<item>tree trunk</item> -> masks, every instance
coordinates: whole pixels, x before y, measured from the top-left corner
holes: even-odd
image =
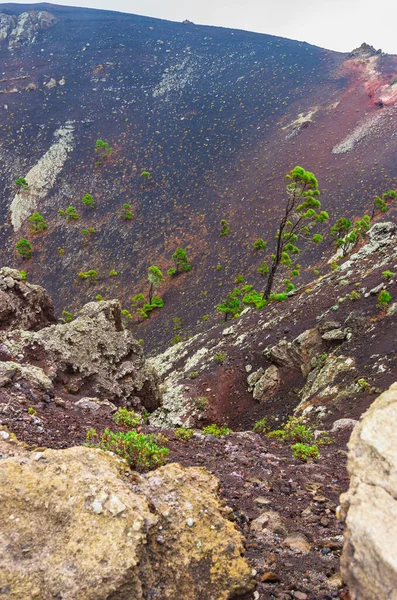
[[[153,296],[153,284],[150,284],[149,293],[149,304],[151,304]]]

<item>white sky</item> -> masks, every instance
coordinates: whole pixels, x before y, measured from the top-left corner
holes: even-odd
[[[333,50],[349,51],[358,46],[364,41],[386,52],[397,54],[397,37],[396,33],[397,11],[397,0],[212,0],[58,0],[57,4],[115,10],[177,21],[188,19],[198,24],[212,25],[235,28],[281,36],[302,41]],[[35,3],[28,0],[13,0],[17,4]]]

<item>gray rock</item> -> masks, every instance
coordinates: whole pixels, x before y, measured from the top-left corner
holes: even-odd
[[[38,329],[46,326],[56,321],[54,314],[53,304],[47,292],[41,287],[22,281],[19,271],[5,267],[0,269],[0,330],[11,330],[15,329],[32,330]]]
[[[345,330],[341,329],[334,329],[332,330],[327,332],[322,335],[322,339],[326,341],[343,341],[346,337],[347,333]]]
[[[345,520],[345,542],[341,562],[341,575],[348,585],[352,600],[390,600],[396,598],[397,582],[397,454],[396,434],[397,412],[397,383],[378,397],[354,429],[349,443],[348,468],[351,479],[348,492],[342,495],[339,516]]]
[[[331,429],[330,431],[331,433],[335,433],[339,431],[350,430],[352,430],[358,422],[357,420],[349,418],[344,418],[342,419],[336,420],[333,424]]]
[[[255,384],[253,391],[253,397],[255,400],[262,401],[266,400],[268,395],[276,389],[279,385],[281,381],[280,372],[276,365],[270,365],[265,372]]]

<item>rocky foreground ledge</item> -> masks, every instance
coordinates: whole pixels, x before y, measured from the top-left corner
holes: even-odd
[[[226,516],[231,512],[218,498],[218,481],[203,468],[184,468],[177,464],[170,464],[144,476],[131,472],[123,461],[100,450],[82,447],[63,450],[51,450],[17,455],[0,461],[0,477],[2,484],[0,510],[2,533],[0,544],[0,597],[17,600],[62,598],[66,600],[134,600],[154,598],[185,598],[191,600],[222,600],[248,597],[254,586],[250,568],[244,558],[243,538]]]

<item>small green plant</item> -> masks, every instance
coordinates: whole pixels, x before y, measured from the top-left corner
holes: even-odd
[[[96,142],[95,147],[95,152],[103,159],[107,157],[112,152],[112,148],[109,146],[108,142],[106,142],[100,139],[99,138]]]
[[[119,425],[123,425],[127,427],[134,428],[140,425],[141,420],[139,415],[135,414],[134,410],[129,410],[126,408],[119,407],[117,411],[113,416],[113,421]]]
[[[203,316],[201,317],[203,321],[207,321],[209,320],[209,316],[207,314],[203,314],[205,315],[201,315]]]
[[[182,327],[182,322],[180,318],[178,317],[174,317],[173,320],[174,325],[173,327],[174,331],[177,331],[181,329]]]
[[[378,309],[382,310],[386,310],[389,303],[391,302],[392,298],[391,294],[385,290],[381,290],[378,296],[377,303],[377,305]]]
[[[83,280],[88,280],[92,283],[94,284],[98,283],[98,275],[97,271],[93,270],[89,270],[85,272],[83,271],[82,271],[78,273],[78,277]]]
[[[28,190],[29,186],[28,182],[27,181],[24,177],[20,177],[16,179],[15,184],[16,186],[22,190]]]
[[[355,290],[354,290],[348,294],[347,295],[346,297],[352,301],[355,301],[360,299],[361,297],[360,293]]]
[[[192,380],[197,378],[199,374],[198,371],[191,371],[187,376],[188,378]]]
[[[281,429],[275,430],[267,434],[268,438],[280,439],[286,442],[305,443],[310,443],[314,438],[314,434],[312,428],[304,424],[301,417],[289,417],[288,421],[284,423]]]
[[[99,302],[99,301],[103,301],[103,296],[101,294],[97,294],[95,297],[95,300]]]
[[[218,271],[222,270],[223,267],[222,266],[219,262],[216,267],[217,272]]]
[[[62,313],[63,320],[66,322],[71,322],[73,319],[73,314],[66,310],[63,310]]]
[[[26,281],[27,277],[27,275],[26,271],[22,270],[19,271],[21,278],[22,281]]]
[[[217,352],[214,357],[214,359],[217,363],[222,364],[223,364],[226,359],[226,354],[222,352]]]
[[[292,457],[300,460],[306,462],[309,460],[317,461],[319,457],[319,450],[317,445],[310,446],[303,443],[298,443],[290,447],[292,452]]]
[[[182,339],[180,335],[178,334],[177,333],[171,341],[171,344],[174,345],[175,345],[182,342]]]
[[[221,225],[221,230],[219,234],[219,238],[220,237],[228,235],[230,230],[228,221],[224,219],[222,219],[220,223]]]
[[[141,173],[141,177],[145,177],[143,178],[148,179],[150,178],[150,172],[149,172],[145,170],[144,169]]]
[[[150,413],[148,410],[144,409],[141,414],[141,419],[143,423],[147,424],[149,423]],[[140,342],[139,340],[138,343]]]
[[[178,427],[180,428],[175,429],[174,435],[176,439],[178,439],[184,441],[189,441],[192,437],[194,434],[194,430],[192,429],[187,428],[183,427]]]
[[[161,466],[165,464],[170,449],[158,445],[158,437],[151,434],[146,435],[133,430],[126,432],[112,432],[108,429],[105,429],[96,446],[104,450],[110,451],[119,456],[125,459],[131,468],[140,472],[146,472]]]
[[[154,289],[158,288],[164,280],[164,277],[161,271],[157,266],[153,265],[148,268],[148,280],[150,285],[148,294],[149,300],[149,305],[151,305],[153,297]]]
[[[382,272],[382,275],[383,279],[387,281],[394,277],[395,273],[389,270],[386,270]]]
[[[82,203],[84,206],[88,206],[92,208],[94,207],[94,203],[92,195],[87,193],[84,196],[82,199]]]
[[[58,210],[58,214],[61,216],[65,216],[67,221],[68,222],[72,222],[73,220],[77,220],[79,219],[79,215],[77,211],[73,206],[69,206],[66,210],[61,210],[63,209]]]
[[[228,427],[224,426],[220,427],[215,424],[210,424],[212,425],[205,426],[202,430],[204,434],[209,435],[216,437],[224,436],[230,434],[230,430]]]
[[[31,225],[31,232],[34,233],[38,233],[44,231],[47,227],[47,226],[46,222],[41,214],[36,211],[29,217],[28,221]]]
[[[133,219],[134,215],[133,211],[132,213],[131,205],[127,203],[124,203],[121,210],[121,217],[126,220],[130,220]]]
[[[372,387],[369,382],[368,382],[363,378],[359,378],[361,379],[358,379],[357,383],[359,387],[361,392],[370,393],[372,388]]]
[[[97,433],[96,429],[92,428],[90,428],[86,433],[86,442],[90,442],[92,439],[97,437]]]
[[[18,241],[17,241],[15,245],[16,249],[20,256],[24,258],[28,259],[32,258],[33,254],[32,246],[28,240],[24,238],[22,238]]]
[[[242,308],[241,302],[239,296],[241,296],[241,291],[236,287],[233,291],[228,293],[225,300],[221,303],[216,306],[216,310],[224,314],[224,322],[226,322],[229,316],[236,317],[240,315]]]
[[[191,271],[192,267],[189,263],[187,256],[187,251],[180,247],[175,250],[172,256],[172,261],[173,259],[176,268],[169,269],[168,272],[169,275],[178,275],[179,273]]]
[[[37,415],[37,411],[32,407],[29,407],[28,410],[28,414],[32,416],[36,416]]]
[[[268,419],[267,417],[263,417],[263,418],[257,421],[256,422],[253,427],[253,431],[257,433],[265,433],[268,431],[269,427],[268,423]]]
[[[65,254],[65,250],[61,247],[58,247],[58,253],[61,257],[62,256]]]
[[[262,249],[266,249],[267,247],[267,242],[265,242],[262,238],[258,238],[253,244],[253,248],[256,250]]]
[[[331,270],[334,271],[338,270],[340,267],[336,261],[333,261],[330,265]]]
[[[111,271],[110,269],[109,275],[110,277],[114,277],[118,276],[118,272],[117,271],[112,269]]]
[[[287,298],[287,294],[285,293],[271,293],[269,297],[269,301],[282,302],[286,300]]]

